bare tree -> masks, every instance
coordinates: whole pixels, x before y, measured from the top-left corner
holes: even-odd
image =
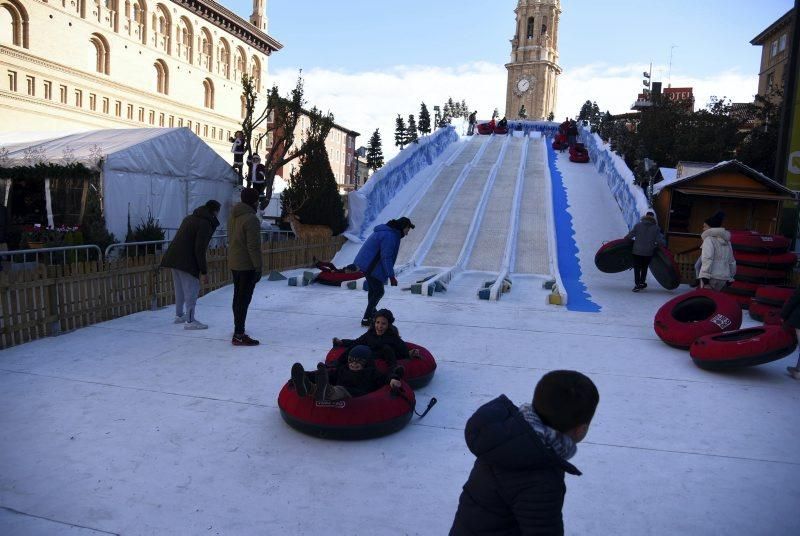
[[[258,154],[264,167],[264,192],[265,197],[262,201],[262,210],[269,204],[275,176],[279,169],[290,162],[308,153],[314,143],[324,143],[333,125],[334,117],[330,112],[324,113],[315,107],[308,110],[304,109],[304,91],[302,75],[298,75],[296,86],[285,98],[280,95],[277,85],[273,86],[267,94],[265,107],[257,113],[258,96],[254,78],[244,73],[242,81],[245,114],[242,124],[247,162],[251,162],[253,154]],[[309,120],[309,127],[300,133],[300,143],[296,144],[297,127],[300,118],[305,115]],[[265,146],[265,156],[259,153],[263,142]],[[252,182],[252,178],[248,176],[248,183]]]

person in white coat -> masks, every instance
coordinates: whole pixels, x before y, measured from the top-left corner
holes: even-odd
[[[703,226],[699,276],[701,288],[709,288],[719,291],[733,281],[736,270],[736,265],[730,240],[730,233],[722,227],[724,213],[718,212],[705,221]]]

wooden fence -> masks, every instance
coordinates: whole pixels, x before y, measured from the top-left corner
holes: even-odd
[[[159,269],[162,253],[126,257],[116,260],[99,260],[69,263],[55,266],[39,264],[17,271],[5,269],[0,274],[0,348],[6,348],[30,341],[138,312],[174,304],[174,295],[171,271]],[[324,241],[308,242],[296,239],[262,242],[263,271],[265,275],[272,270],[285,270],[311,266],[314,257],[326,260],[332,258],[345,241],[341,236]],[[208,274],[200,292],[206,293],[232,283],[227,261],[227,248],[221,247],[208,250]]]

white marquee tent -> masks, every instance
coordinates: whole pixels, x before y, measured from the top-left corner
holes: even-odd
[[[131,223],[134,227],[151,213],[163,228],[176,228],[187,214],[210,199],[217,199],[222,205],[220,223],[224,226],[238,180],[233,168],[188,128],[144,128],[140,129],[107,129],[91,131],[54,138],[22,143],[0,143],[0,167],[30,166],[40,163],[67,164],[71,162],[79,162],[100,173],[105,217],[108,230],[121,240],[126,234],[129,210]],[[48,213],[51,214],[49,192],[46,187]]]

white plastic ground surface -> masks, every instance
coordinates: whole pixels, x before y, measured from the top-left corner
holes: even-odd
[[[231,347],[230,286],[200,299],[197,317],[211,325],[210,330],[190,332],[172,324],[172,310],[145,312],[0,352],[0,535],[174,534],[441,535],[449,530],[461,487],[475,461],[462,440],[465,421],[477,407],[503,392],[518,403],[529,401],[536,381],[547,371],[559,368],[581,370],[597,383],[602,399],[590,431],[572,461],[585,473],[581,477],[568,476],[564,515],[567,534],[661,535],[688,534],[783,535],[800,534],[800,385],[783,372],[793,358],[734,373],[716,374],[696,369],[686,352],[666,347],[652,332],[652,316],[659,305],[675,294],[654,287],[634,295],[630,274],[597,274],[591,260],[598,244],[624,232],[607,188],[590,167],[561,160],[586,284],[601,313],[573,313],[531,298],[540,280],[529,278],[498,302],[483,301],[457,290],[423,299],[391,286],[381,304],[394,310],[402,336],[429,347],[440,363],[434,380],[417,394],[421,407],[434,395],[440,401],[428,416],[391,436],[376,440],[344,443],[315,439],[296,432],[282,421],[275,402],[294,360],[311,367],[326,353],[332,336],[355,337],[367,293],[320,286],[288,287],[285,282],[260,282],[248,318],[248,331],[264,343],[256,348]],[[481,273],[467,272],[462,277],[478,282]]]

